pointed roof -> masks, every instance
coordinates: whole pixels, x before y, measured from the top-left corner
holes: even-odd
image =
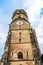
[[[26,12],[22,9],[19,9],[15,10],[12,17],[13,17],[17,14],[20,14],[21,13],[28,17]]]

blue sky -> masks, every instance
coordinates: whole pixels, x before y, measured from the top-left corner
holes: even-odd
[[[43,0],[0,0],[0,59],[3,53],[5,43],[7,35],[8,35],[9,25],[11,21],[12,13],[17,9],[24,9],[27,13],[29,19],[29,23],[30,22],[32,27],[36,30],[37,37],[40,47],[41,53],[43,53]]]

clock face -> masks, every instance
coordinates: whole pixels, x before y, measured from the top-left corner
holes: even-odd
[[[16,23],[18,25],[23,25],[23,20],[17,20]]]

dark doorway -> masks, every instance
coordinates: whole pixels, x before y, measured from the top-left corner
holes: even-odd
[[[43,64],[43,53],[41,56],[41,61]]]
[[[19,52],[18,55],[18,59],[23,59],[23,56],[22,52]]]

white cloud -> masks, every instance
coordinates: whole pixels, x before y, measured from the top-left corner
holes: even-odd
[[[26,10],[28,14],[29,20],[31,24],[32,27],[35,28],[38,40],[39,44],[42,45],[43,43],[43,15],[40,14],[41,10],[42,7],[43,9],[43,0],[25,0],[23,4],[24,8],[26,8]],[[42,48],[41,50],[43,50]],[[40,18],[40,16],[41,16],[41,17]],[[42,53],[43,53],[43,52],[42,51]]]
[[[3,53],[5,43],[7,35],[8,28],[7,27],[8,23],[8,19],[5,15],[5,13],[4,15],[2,9],[0,9],[0,59],[1,57],[1,56]]]
[[[6,29],[4,29],[4,26],[0,24],[0,59],[2,54],[3,54],[5,42],[6,41],[7,33]]]
[[[28,5],[26,5],[27,10],[26,10],[28,14],[30,22],[32,23],[35,22],[37,23],[36,19],[37,21],[37,17],[38,19],[40,15],[40,10],[43,6],[43,1],[39,0],[28,0],[30,1],[26,0],[24,1],[28,1],[24,3]]]
[[[43,53],[43,44],[40,44],[41,53]]]
[[[4,15],[2,9],[0,9],[0,42],[4,42],[7,34],[8,29],[7,27],[8,23],[8,21],[7,23],[8,19],[5,15],[5,13]],[[7,28],[7,29],[6,29],[6,28]]]

